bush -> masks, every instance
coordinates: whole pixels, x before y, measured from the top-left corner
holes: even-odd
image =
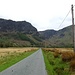
[[[75,71],[75,59],[73,59],[72,61],[71,59],[70,66],[70,71]]]
[[[55,58],[59,57],[59,53],[58,52],[54,52],[53,54]]]
[[[57,65],[54,69],[54,70],[57,74],[58,75],[63,75],[64,67],[58,66]]]
[[[72,52],[63,52],[62,55],[62,61],[71,61],[73,59],[74,55],[74,53]]]

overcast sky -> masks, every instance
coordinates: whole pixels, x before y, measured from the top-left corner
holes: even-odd
[[[40,31],[48,29],[53,29],[58,30],[69,25],[71,25],[71,11],[68,16],[64,22],[60,27],[60,23],[61,24],[63,20],[66,16],[70,10],[71,9],[71,5],[74,4],[75,6],[75,0],[0,0],[0,18],[9,19],[17,21],[24,21],[24,20],[29,22]]]

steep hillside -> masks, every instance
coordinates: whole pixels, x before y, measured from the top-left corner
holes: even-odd
[[[41,39],[39,37],[39,34],[36,28],[32,26],[29,22],[23,21],[16,21],[18,22],[10,20],[0,19],[0,47],[13,47],[17,46],[15,47],[21,46],[19,47],[28,46],[40,46],[40,40],[37,39]],[[38,38],[35,38],[36,37]]]
[[[28,22],[24,21],[16,21],[18,22],[10,20],[0,19],[0,32],[8,32],[6,33],[13,32],[19,32],[29,34],[37,33],[37,29],[34,27]]]
[[[62,29],[58,31],[52,30],[47,30],[38,32],[36,28],[32,26],[32,24],[28,22],[24,21],[14,21],[10,20],[0,19],[0,47],[25,47],[29,46],[27,47],[31,46],[36,47],[34,46],[45,47],[73,47],[73,33],[72,26],[69,26]]]
[[[44,30],[46,31],[41,31],[39,32],[40,36],[44,38],[44,39],[48,39],[57,33],[57,31],[53,30]]]
[[[52,32],[51,31],[53,30],[48,31],[51,32],[50,34],[46,32],[44,32],[45,34],[43,35],[47,34],[45,35],[49,34],[49,37],[47,38],[42,42],[46,43],[44,45],[48,47],[73,47],[73,33],[72,26],[68,26],[68,27],[62,29],[58,31],[52,31],[56,33],[51,34]],[[45,36],[44,35],[44,37],[45,37]]]

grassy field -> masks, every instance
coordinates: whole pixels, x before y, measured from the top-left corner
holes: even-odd
[[[71,48],[44,48],[43,51],[44,58],[45,62],[48,75],[75,75],[75,71],[70,71],[70,61],[63,61],[62,58],[62,53],[67,52],[71,52],[69,53],[73,52],[73,49]],[[75,67],[75,64],[74,65]],[[74,68],[74,70],[75,70],[75,69]]]
[[[4,70],[14,64],[25,58],[35,52],[38,48],[0,48],[0,72]]]

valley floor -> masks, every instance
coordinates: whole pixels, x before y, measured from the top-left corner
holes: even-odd
[[[0,75],[47,75],[45,68],[44,60],[43,57],[41,49],[40,49],[28,57],[24,59],[16,64],[5,70],[0,73]]]

